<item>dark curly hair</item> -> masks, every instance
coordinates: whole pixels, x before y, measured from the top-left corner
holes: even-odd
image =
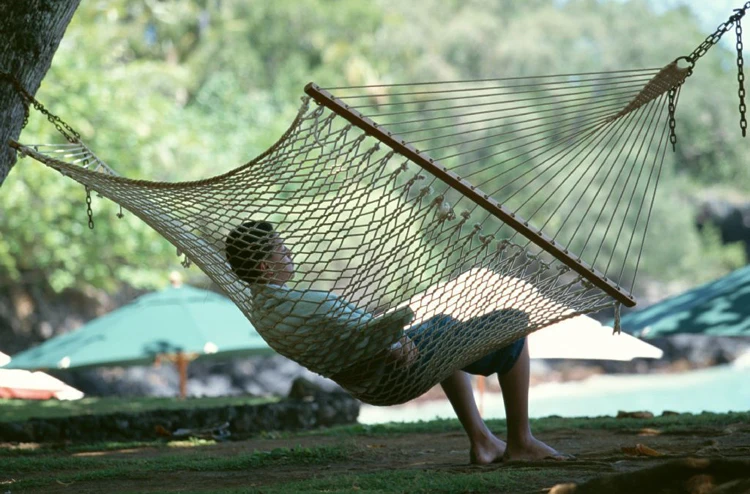
[[[273,227],[270,223],[263,221],[254,221],[250,220],[243,223],[232,230],[227,236],[225,243],[225,251],[227,260],[233,272],[242,280],[248,283],[255,283],[262,282],[263,272],[259,270],[259,264],[267,259],[273,247],[271,240],[274,232]]]

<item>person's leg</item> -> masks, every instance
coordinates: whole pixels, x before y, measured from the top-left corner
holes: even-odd
[[[504,455],[504,460],[535,460],[547,458],[564,459],[564,456],[551,447],[533,437],[529,424],[528,407],[529,378],[530,374],[530,361],[528,347],[525,343],[523,350],[513,366],[507,373],[498,376],[502,391],[504,404],[506,412],[507,432],[507,444]]]
[[[507,445],[491,433],[479,413],[474,397],[469,375],[462,371],[456,371],[441,383],[443,389],[470,440],[470,462],[476,464],[487,464],[502,460]]]

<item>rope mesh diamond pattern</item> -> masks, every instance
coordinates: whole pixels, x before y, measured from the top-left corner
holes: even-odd
[[[381,405],[402,403],[422,394],[456,370],[532,332],[557,321],[614,305],[611,297],[428,170],[414,164],[325,107],[312,105],[307,98],[288,132],[262,156],[224,175],[196,182],[162,183],[117,177],[81,143],[54,149],[20,145],[16,148],[128,209],[164,236],[219,285],[241,309],[272,348],[312,370],[335,380],[364,402]],[[526,206],[545,213],[532,215],[534,228],[556,230],[555,237],[575,236],[582,226],[596,226],[588,236],[598,249],[593,257],[610,264],[622,252],[638,257],[668,137],[665,92],[685,81],[683,73],[651,94],[656,85],[648,82],[664,71],[603,75],[554,79],[573,98],[550,92],[543,79],[514,80],[519,88],[501,90],[506,112],[480,125],[472,115],[462,141],[441,139],[441,134],[426,132],[413,144],[431,152],[468,176],[475,171],[495,199],[521,213]],[[295,276],[286,285],[303,300],[309,293],[333,292],[339,297],[333,313],[314,312],[301,322],[294,309],[302,300],[278,298],[261,279],[240,279],[227,261],[226,244],[229,233],[248,220],[268,222],[293,254]],[[392,87],[369,93],[384,126],[406,133],[410,124],[400,125],[379,113],[413,112],[395,92],[404,88]],[[474,91],[447,93],[465,103],[446,102],[451,106],[475,105],[460,111],[483,111],[484,98],[469,99]],[[456,139],[466,118],[445,116],[436,125]],[[427,129],[430,107],[422,100],[418,112],[399,116]],[[635,277],[635,265],[620,259],[612,277],[617,284],[622,273]],[[607,88],[629,86],[624,95],[603,96],[602,80]],[[269,252],[256,244],[246,244],[249,253],[265,259]],[[353,322],[339,317],[352,311],[368,314]],[[641,89],[648,85],[648,97],[629,87],[634,79]],[[394,358],[394,350],[400,345],[409,358]],[[515,131],[512,143],[501,133]],[[581,246],[575,239],[564,247]],[[521,96],[521,84],[531,92]],[[497,80],[481,83],[497,87]],[[490,127],[505,124],[505,131]],[[603,219],[604,212],[617,221]]]

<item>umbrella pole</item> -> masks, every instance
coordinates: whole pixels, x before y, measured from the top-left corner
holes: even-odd
[[[181,399],[186,399],[187,374],[188,360],[185,355],[185,353],[181,351],[177,353],[177,364],[179,375],[179,390]]]

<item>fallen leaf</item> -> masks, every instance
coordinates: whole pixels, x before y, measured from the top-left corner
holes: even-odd
[[[629,447],[623,446],[622,448],[621,446],[621,451],[625,454],[629,456],[638,456],[638,452],[636,447]]]
[[[645,445],[641,444],[637,444],[636,447],[641,454],[645,456],[649,456],[656,457],[663,456],[664,454],[653,449]]]
[[[644,428],[639,431],[638,435],[641,436],[652,436],[661,435],[662,431],[658,429],[650,428]]]
[[[160,425],[156,425],[155,428],[155,433],[160,436],[167,437],[171,437],[172,433],[162,426]]]
[[[575,493],[577,489],[577,485],[574,483],[567,483],[563,484],[558,484],[554,486],[550,489],[548,494],[571,494]]]
[[[643,456],[656,457],[663,456],[663,454],[645,445],[639,443],[634,447],[622,447],[621,449],[624,454],[631,456]]]

